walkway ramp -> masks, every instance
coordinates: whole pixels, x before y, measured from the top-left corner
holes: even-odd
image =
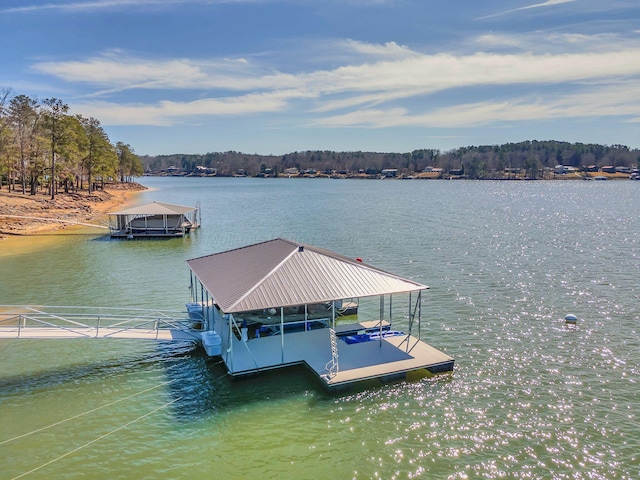
[[[0,306],[0,339],[52,339],[105,338],[200,342],[201,337],[194,320],[187,317],[186,312],[176,312],[123,308],[117,308],[30,306]]]

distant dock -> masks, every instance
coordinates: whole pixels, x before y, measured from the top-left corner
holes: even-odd
[[[142,238],[183,237],[192,231],[200,227],[200,206],[191,207],[158,202],[152,203],[115,212],[109,212],[109,226],[111,238]]]

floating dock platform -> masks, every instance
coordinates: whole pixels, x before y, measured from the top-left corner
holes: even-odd
[[[273,369],[304,364],[316,375],[327,390],[339,389],[368,380],[378,380],[385,382],[405,379],[408,372],[425,370],[433,374],[451,372],[454,367],[454,358],[440,351],[411,335],[396,335],[359,343],[348,343],[343,339],[349,335],[365,330],[375,330],[380,323],[375,321],[364,322],[338,326],[335,330],[337,351],[336,365],[333,371],[327,368],[328,359],[332,359],[331,338],[331,328],[325,328],[299,332],[286,333],[283,339],[281,335],[248,339],[247,343],[233,336],[233,373],[229,373],[234,377],[242,377]],[[388,329],[388,322],[383,324]],[[281,348],[284,341],[285,349]]]

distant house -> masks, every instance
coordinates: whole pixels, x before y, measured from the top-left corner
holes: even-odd
[[[602,168],[601,166],[601,171],[605,173],[616,173],[616,168],[613,166],[603,166]]]
[[[298,168],[294,167],[290,167],[292,168],[287,168],[284,170],[284,174],[290,176],[294,176],[299,175],[299,171]]]
[[[381,172],[381,176],[384,178],[394,178],[397,176],[398,170],[396,169],[383,169]]]
[[[196,174],[199,175],[217,175],[217,169],[215,168],[211,168],[199,165],[197,166],[196,167]]]
[[[571,166],[563,165],[556,165],[554,168],[554,173],[562,175],[563,174],[575,173],[577,169]]]

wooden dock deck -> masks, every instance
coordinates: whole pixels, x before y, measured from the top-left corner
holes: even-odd
[[[422,370],[437,373],[453,371],[454,358],[438,350],[413,336],[393,336],[367,342],[348,344],[338,336],[338,370],[331,374],[327,370],[327,364],[332,358],[329,328],[303,332],[289,333],[282,336],[278,335],[251,339],[246,342],[233,338],[233,364],[229,365],[232,376],[242,376],[256,373],[260,371],[300,364],[305,364],[316,374],[326,388],[330,390],[371,379],[386,381],[404,378],[407,372]],[[340,326],[336,331],[338,335],[370,328],[379,322],[367,322]]]

